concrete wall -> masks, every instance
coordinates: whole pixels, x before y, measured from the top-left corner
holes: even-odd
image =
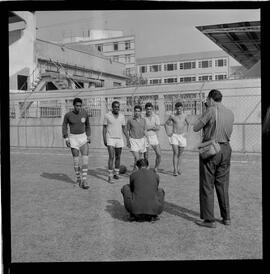
[[[22,75],[29,76],[35,68],[36,64],[35,55],[34,42],[36,38],[36,21],[35,14],[31,12],[23,11],[17,11],[13,13],[22,18],[26,22],[26,26],[24,30],[17,30],[9,32],[9,67],[10,89],[17,89],[17,76],[18,74]],[[30,76],[30,83],[32,80]]]

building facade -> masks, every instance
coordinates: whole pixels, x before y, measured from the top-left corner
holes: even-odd
[[[203,52],[184,54],[166,56],[143,58],[137,59],[137,73],[143,78],[147,80],[147,84],[159,84],[178,83],[202,81],[217,80],[221,80],[228,79],[230,75],[229,55],[222,51],[212,51],[210,52]]]
[[[119,36],[120,32],[111,33],[108,36],[105,29],[102,36],[102,32],[100,33],[94,33],[88,37],[74,37],[69,39],[63,39],[64,45],[73,45],[77,44],[82,45],[88,47],[94,45],[100,53],[101,52],[104,56],[111,58],[111,61],[122,63],[125,64],[125,71],[126,75],[133,75],[136,73],[135,44],[135,36],[132,35],[128,36],[123,35]],[[99,39],[94,39],[98,37],[103,37]]]

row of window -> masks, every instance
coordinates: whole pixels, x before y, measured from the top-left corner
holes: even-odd
[[[176,77],[171,77],[160,79],[162,78],[153,79],[149,79],[148,82],[150,84],[156,84],[167,83],[188,82],[192,82],[196,81],[196,76],[183,76],[178,78]],[[212,75],[203,75],[197,77],[197,81],[204,81],[213,80],[213,79]],[[227,79],[227,74],[217,74],[214,76],[214,80],[222,80]]]
[[[124,62],[126,63],[130,63],[131,61],[132,54],[131,56],[131,54],[127,54],[123,56],[124,58]],[[122,58],[122,56],[116,55],[114,56],[113,57],[113,61],[119,62],[119,58],[123,59]]]
[[[140,73],[153,72],[157,72],[162,70],[162,65],[160,64],[156,64],[154,65],[144,65],[140,66]],[[190,62],[180,62],[179,65],[179,69],[182,70],[191,69],[195,69],[196,67],[196,61],[192,61]],[[208,68],[212,67],[213,63],[212,60],[205,60],[201,61],[198,61],[197,67],[200,68]],[[176,62],[174,63],[164,64],[163,67],[164,71],[173,71],[178,69],[178,63]],[[227,66],[227,59],[223,58],[221,59],[216,59],[214,63],[215,63],[215,67],[222,67]]]
[[[131,45],[130,41],[125,41],[124,44],[124,50],[128,50],[131,49]],[[113,42],[113,51],[118,51],[119,49],[119,44],[122,42]],[[99,50],[97,51],[103,52],[103,46],[105,45],[101,44],[97,44],[99,45],[96,45],[96,48]]]

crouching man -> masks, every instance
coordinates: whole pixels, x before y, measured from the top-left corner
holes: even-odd
[[[162,188],[158,188],[159,182],[159,175],[152,170],[148,168],[148,160],[144,159],[139,159],[136,163],[138,170],[130,175],[130,184],[124,185],[121,190],[123,197],[124,201],[124,205],[126,209],[130,215],[130,221],[154,221],[158,219],[158,215],[163,211],[164,203],[165,192]]]

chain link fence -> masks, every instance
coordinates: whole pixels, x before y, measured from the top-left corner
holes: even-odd
[[[119,101],[121,109],[127,119],[132,116],[134,105],[141,105],[144,113],[144,106],[147,102],[151,102],[154,107],[154,111],[160,118],[162,126],[159,132],[159,138],[162,149],[171,149],[163,126],[168,116],[174,112],[174,104],[179,101],[182,102],[184,111],[188,116],[190,122],[190,126],[188,132],[188,143],[187,150],[195,151],[201,137],[199,133],[193,132],[192,125],[202,112],[203,108],[203,101],[209,92],[198,90],[196,91],[170,92],[170,94],[149,94],[144,95],[128,94],[120,96],[108,94],[100,96],[87,94],[89,95],[82,97],[83,103],[83,107],[89,115],[92,134],[92,146],[96,148],[104,148],[102,140],[102,127],[104,114],[110,110],[112,102],[115,100]],[[32,101],[28,99],[26,102],[10,101],[10,145],[17,147],[65,147],[61,130],[63,118],[65,113],[73,109],[73,98],[65,99],[61,98],[54,100],[48,100]],[[236,93],[228,95],[223,91],[223,104],[234,112],[235,119],[231,141],[233,151],[238,152],[261,152],[261,98],[258,92],[253,94],[241,95]]]

